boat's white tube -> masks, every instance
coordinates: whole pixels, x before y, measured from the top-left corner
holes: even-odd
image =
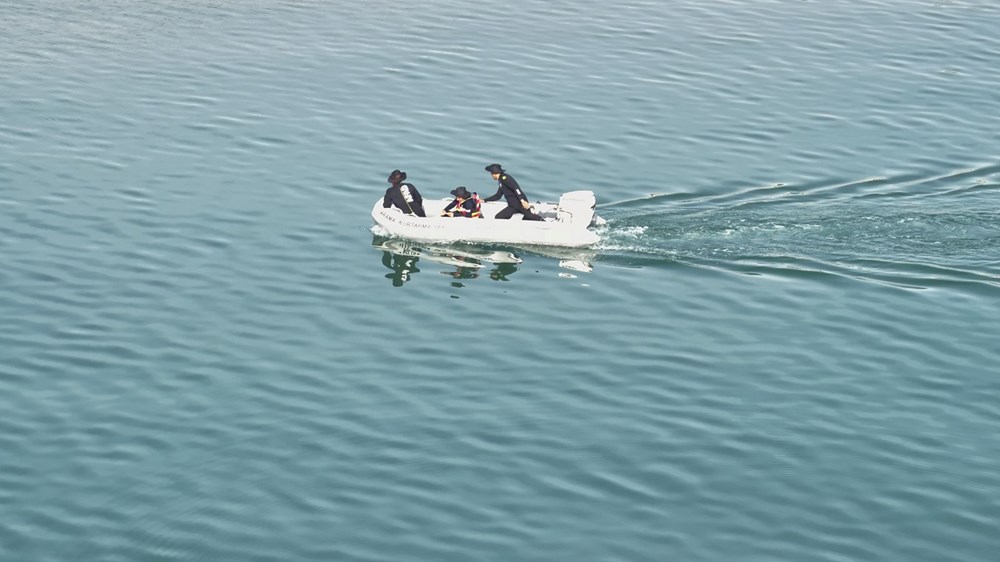
[[[559,204],[545,203],[535,203],[535,211],[545,217],[545,221],[524,221],[519,214],[508,220],[499,220],[491,218],[506,206],[502,201],[483,204],[483,218],[455,218],[438,216],[449,200],[424,200],[424,207],[428,217],[420,217],[404,213],[396,208],[382,208],[382,199],[377,200],[372,211],[372,216],[376,223],[394,236],[429,242],[468,242],[522,244],[546,246],[585,247],[595,245],[599,240],[599,236],[588,228],[595,219],[594,211],[595,201],[593,193],[588,191],[578,191],[564,194]]]

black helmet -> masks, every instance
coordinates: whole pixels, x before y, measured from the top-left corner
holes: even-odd
[[[496,173],[498,174],[503,172],[503,169],[499,163],[493,163],[485,167],[485,170],[491,173]]]
[[[401,172],[401,171],[397,169],[392,171],[390,175],[388,176],[387,181],[391,183],[395,183],[400,182],[405,180],[407,176],[405,172]]]

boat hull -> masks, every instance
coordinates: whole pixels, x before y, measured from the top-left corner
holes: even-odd
[[[596,244],[600,239],[599,235],[589,228],[593,222],[604,222],[596,216],[587,216],[584,224],[569,217],[563,216],[558,205],[549,203],[536,203],[535,212],[545,217],[545,221],[526,221],[518,214],[507,220],[492,218],[507,205],[501,202],[484,203],[482,209],[484,218],[441,217],[440,212],[451,200],[424,200],[426,217],[419,217],[405,213],[396,207],[384,208],[380,198],[373,207],[372,216],[375,222],[392,236],[427,242],[468,242],[573,247],[587,247]]]

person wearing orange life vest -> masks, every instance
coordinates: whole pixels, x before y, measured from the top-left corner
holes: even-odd
[[[447,205],[442,212],[440,216],[455,217],[482,218],[481,207],[481,200],[477,193],[470,193],[465,186],[460,186],[450,192],[455,198],[452,202]]]

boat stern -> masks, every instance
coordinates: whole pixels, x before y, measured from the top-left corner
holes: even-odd
[[[570,224],[584,228],[591,226],[594,221],[596,205],[596,198],[593,192],[588,190],[582,190],[564,193],[560,198],[556,211],[558,221]]]

